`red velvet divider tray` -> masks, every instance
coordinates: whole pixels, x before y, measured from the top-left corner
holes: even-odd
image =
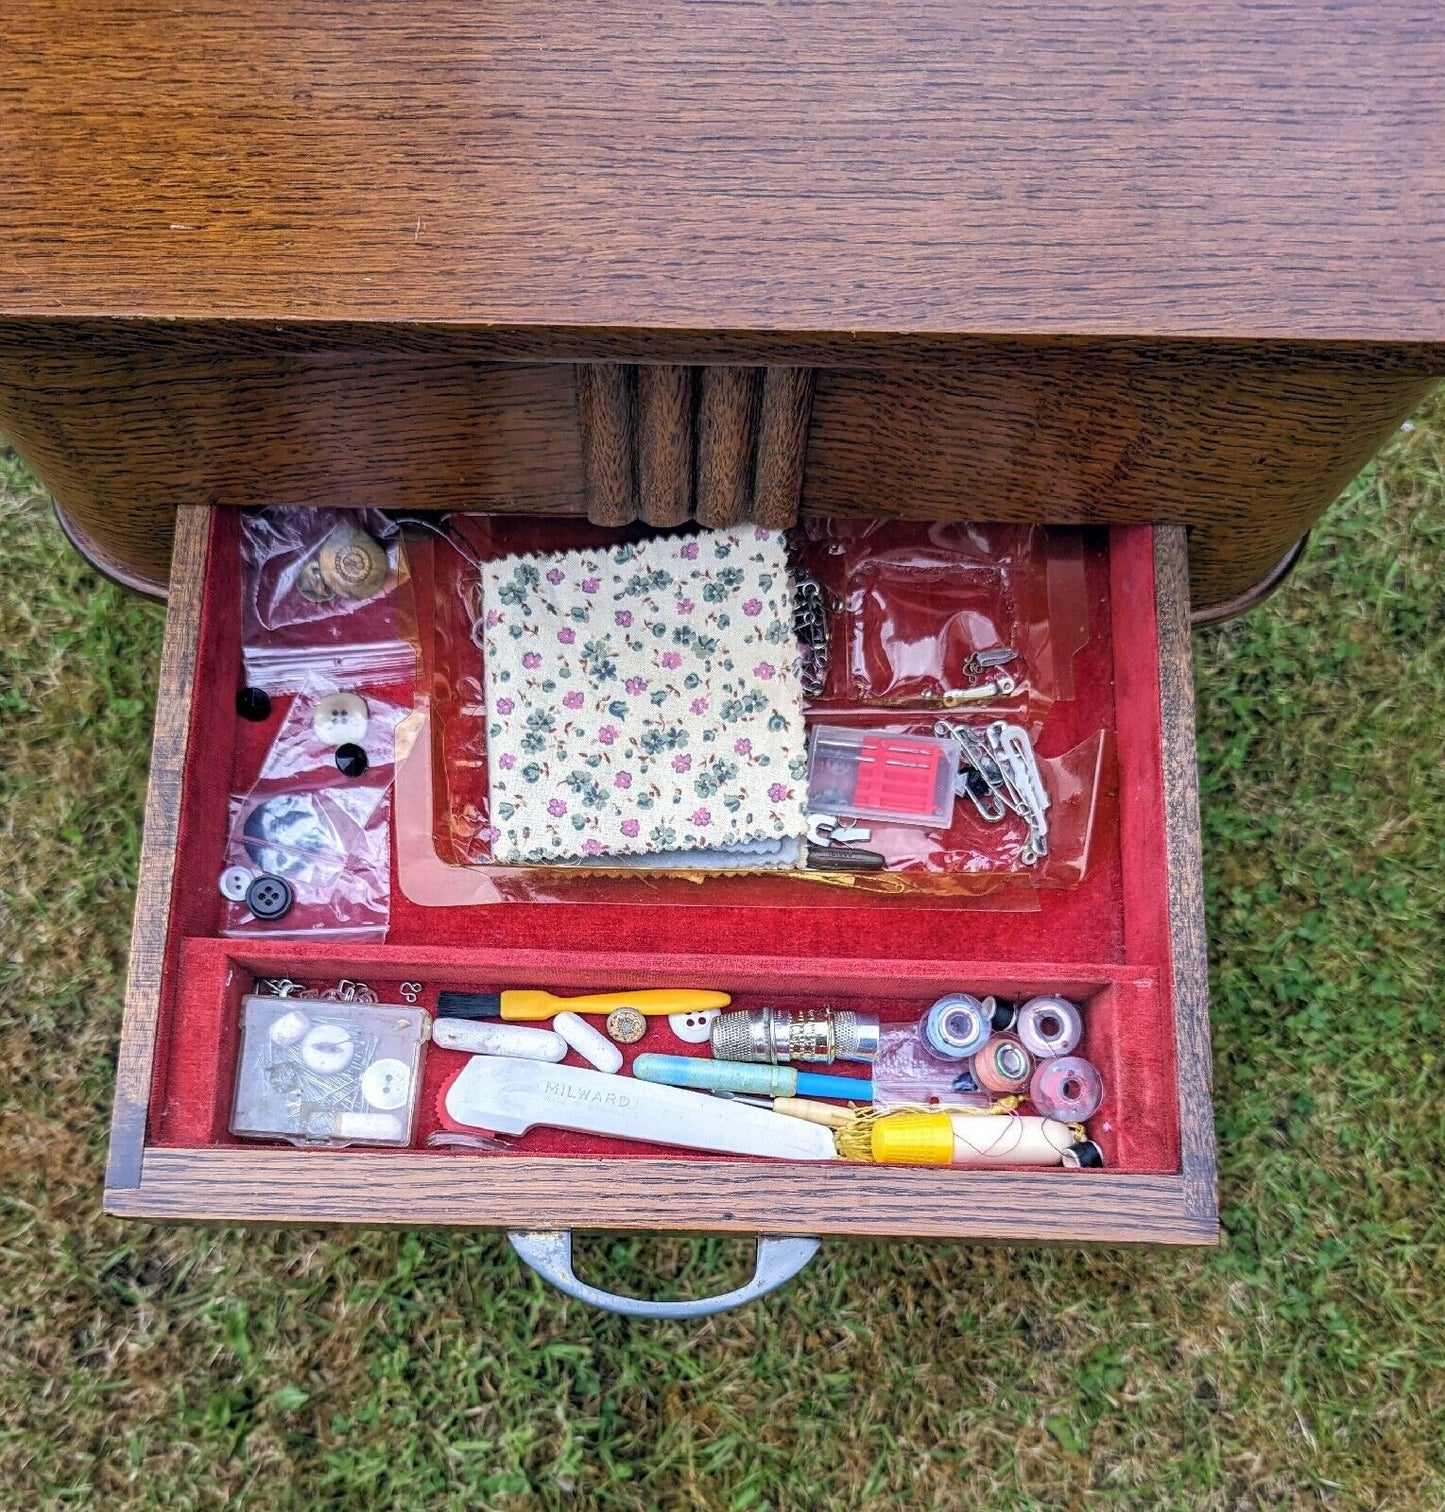
[[[217,890],[234,771],[254,770],[275,729],[238,720],[233,702],[240,679],[238,530],[233,511],[213,513],[194,682],[188,766],[183,776],[172,910],[162,983],[148,1137],[157,1145],[203,1149],[235,1142],[227,1132],[240,1000],[256,975],[322,980],[359,976],[386,1001],[388,988],[406,979],[424,982],[428,1005],[444,987],[546,986],[562,992],[664,984],[729,989],[739,1006],[817,1002],[870,1008],[890,1020],[917,1017],[944,990],[994,991],[1008,998],[1060,990],[1082,1002],[1087,1027],[1084,1048],[1104,1074],[1108,1098],[1091,1126],[1113,1168],[1128,1172],[1173,1172],[1180,1165],[1152,531],[1144,526],[1085,533],[1092,635],[1076,661],[1076,699],[1055,705],[1039,745],[1047,750],[1055,719],[1062,739],[1085,727],[1115,732],[1119,796],[1118,843],[1074,889],[1039,892],[1036,912],[978,908],[658,907],[641,885],[635,903],[508,903],[469,908],[427,908],[410,903],[395,889],[387,944],[218,938],[221,900]],[[636,1156],[656,1149],[538,1130],[519,1142],[528,1153]],[[460,1058],[432,1050],[417,1143],[437,1126],[434,1095]],[[641,1048],[681,1052],[664,1029],[653,1029]],[[457,1159],[503,1158],[462,1151]]]

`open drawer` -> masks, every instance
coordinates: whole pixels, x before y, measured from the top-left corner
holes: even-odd
[[[396,895],[387,943],[222,938],[217,883],[227,825],[240,660],[235,512],[193,506],[179,518],[105,1198],[113,1214],[225,1221],[445,1224],[532,1229],[677,1229],[789,1234],[1214,1243],[1217,1225],[1184,531],[1134,526],[1093,533],[1091,699],[1115,741],[1118,842],[1075,888],[1039,894],[1036,908],[820,906],[795,899],[775,907],[660,905],[654,900],[511,902],[441,908]],[[227,1131],[243,996],[258,977],[362,978],[380,993],[410,979],[427,989],[549,987],[561,993],[653,986],[704,986],[732,992],[736,1006],[817,1002],[876,1009],[885,1020],[915,1017],[940,993],[962,988],[1014,998],[1060,990],[1084,1005],[1087,1053],[1104,1073],[1107,1099],[1089,1128],[1106,1152],[1105,1169],[914,1168],[684,1154],[537,1129],[510,1151],[425,1148],[439,1089],[461,1058],[436,1050],[428,1057],[416,1140],[410,1149],[307,1149],[237,1140]]]

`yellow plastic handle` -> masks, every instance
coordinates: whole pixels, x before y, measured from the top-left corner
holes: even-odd
[[[619,1008],[632,1008],[645,1015],[658,1016],[725,1008],[731,1001],[730,994],[712,991],[681,989],[645,989],[629,992],[620,992],[563,998],[542,990],[508,990],[501,994],[501,1017],[506,1020],[534,1021],[550,1018],[562,1011],[590,1014],[607,1014]]]

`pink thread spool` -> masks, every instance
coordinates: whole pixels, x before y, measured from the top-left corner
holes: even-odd
[[[1103,1099],[1103,1080],[1092,1064],[1081,1057],[1065,1056],[1042,1061],[1037,1065],[1029,1085],[1029,1098],[1039,1114],[1066,1123],[1082,1123],[1096,1112]]]

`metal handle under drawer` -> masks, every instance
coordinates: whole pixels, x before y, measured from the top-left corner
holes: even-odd
[[[581,1281],[573,1271],[571,1230],[549,1231],[510,1232],[508,1238],[517,1254],[541,1277],[566,1294],[601,1309],[623,1315],[651,1319],[691,1319],[715,1315],[754,1301],[794,1279],[816,1254],[822,1241],[812,1237],[758,1237],[754,1275],[740,1287],[711,1297],[685,1301],[654,1301],[611,1293]]]

